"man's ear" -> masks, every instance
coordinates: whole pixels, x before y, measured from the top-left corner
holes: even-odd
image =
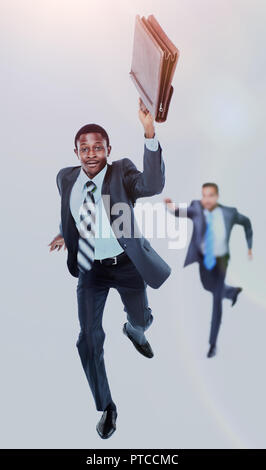
[[[107,148],[108,151],[107,156],[108,157],[110,155],[112,147],[111,146],[110,144]]]
[[[77,156],[78,160],[79,158],[78,151],[75,147],[74,150],[74,151]]]

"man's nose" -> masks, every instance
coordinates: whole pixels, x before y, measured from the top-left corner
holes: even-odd
[[[89,149],[87,150],[87,154],[88,156],[92,155],[93,158],[95,155],[95,150],[93,149]]]

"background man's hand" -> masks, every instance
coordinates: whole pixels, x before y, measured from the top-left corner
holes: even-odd
[[[253,258],[253,256],[252,249],[248,249],[248,257],[251,261]]]
[[[155,133],[154,123],[154,119],[152,115],[146,107],[141,98],[139,96],[139,108],[138,115],[139,113],[139,118],[144,128],[146,138],[150,138],[154,137]]]
[[[170,211],[175,211],[176,207],[175,205],[170,198],[165,198],[164,201],[167,207]]]
[[[56,249],[57,249],[58,252],[64,245],[64,251],[66,248],[66,244],[65,246],[64,238],[59,234],[47,245],[50,246],[50,252]]]

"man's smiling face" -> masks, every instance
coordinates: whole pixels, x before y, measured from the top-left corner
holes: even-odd
[[[89,132],[91,133],[81,134],[77,143],[78,148],[74,150],[77,156],[80,161],[82,168],[88,176],[90,178],[92,178],[103,169],[107,162],[107,158],[111,151],[111,145],[107,146],[105,138],[99,133]]]

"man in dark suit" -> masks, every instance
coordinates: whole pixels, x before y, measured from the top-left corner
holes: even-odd
[[[242,288],[229,286],[225,284],[225,278],[230,256],[229,245],[229,241],[232,229],[235,224],[239,224],[244,227],[246,239],[248,247],[248,255],[251,260],[252,256],[252,239],[253,233],[251,223],[249,218],[239,213],[235,207],[230,207],[223,205],[218,202],[219,194],[217,183],[205,183],[202,187],[202,196],[201,200],[193,200],[185,212],[177,207],[169,198],[164,199],[167,209],[177,217],[182,217],[186,216],[193,221],[193,233],[185,260],[184,266],[188,265],[194,262],[198,262],[201,281],[204,288],[212,293],[213,297],[213,304],[211,326],[209,340],[210,346],[206,357],[213,357],[217,350],[216,343],[222,317],[222,298],[232,299],[232,307],[236,303],[238,295],[242,290]]]
[[[114,287],[119,292],[128,320],[124,325],[123,332],[132,342],[137,350],[144,356],[149,358],[153,357],[153,351],[143,332],[151,325],[153,318],[152,311],[148,304],[146,287],[159,288],[172,272],[169,266],[152,247],[149,242],[140,232],[136,223],[133,210],[136,199],[161,193],[165,183],[165,167],[160,144],[155,135],[154,119],[139,98],[139,117],[144,129],[144,153],[143,172],[139,171],[129,158],[122,158],[109,164],[107,160],[111,151],[108,134],[101,126],[94,124],[85,125],[76,133],[74,150],[81,165],[62,168],[58,173],[56,179],[59,192],[61,196],[61,215],[60,232],[50,244],[50,251],[67,247],[67,266],[71,275],[78,278],[77,289],[78,313],[80,325],[80,333],[76,344],[85,373],[92,392],[97,410],[104,412],[96,428],[102,438],[109,438],[116,429],[117,410],[110,391],[105,368],[103,347],[105,335],[102,325],[103,312],[109,289]]]

